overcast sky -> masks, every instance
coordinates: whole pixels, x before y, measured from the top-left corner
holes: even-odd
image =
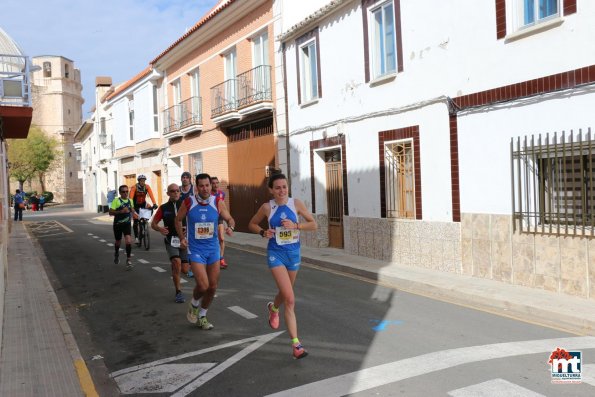
[[[89,117],[89,111],[94,105],[94,85],[96,76],[111,76],[114,84],[128,80],[144,69],[152,60],[182,35],[216,4],[216,0],[15,0],[0,0],[0,26],[21,48],[30,58],[40,55],[60,55],[72,60],[81,73],[85,102],[83,106],[83,119]]]

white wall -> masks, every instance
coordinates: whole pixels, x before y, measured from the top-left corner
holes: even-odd
[[[559,94],[546,101],[523,105],[508,106],[485,111],[460,115],[458,121],[461,212],[472,213],[508,214],[512,212],[511,197],[510,141],[513,138],[542,134],[545,139],[545,134],[573,130],[577,133],[581,128],[585,134],[589,127],[593,128],[592,133],[595,133],[595,115],[591,109],[595,109],[595,89],[588,93],[569,96]]]

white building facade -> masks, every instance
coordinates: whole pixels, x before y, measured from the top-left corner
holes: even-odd
[[[158,205],[166,198],[165,194],[167,175],[167,150],[165,141],[161,137],[159,108],[162,96],[161,89],[162,76],[152,68],[148,68],[132,79],[118,87],[107,98],[111,111],[114,145],[114,157],[118,164],[117,175],[118,185],[125,184],[132,187],[137,181],[137,176],[143,173],[147,178],[146,183],[150,185]]]
[[[285,95],[279,95],[278,109],[287,106],[285,123],[289,136],[289,171],[293,196],[302,199],[316,216],[321,227],[308,244],[343,248],[349,253],[416,266],[485,278],[595,299],[595,243],[592,235],[595,198],[590,189],[594,185],[592,139],[586,135],[595,118],[589,110],[595,103],[595,45],[592,41],[595,4],[586,1],[546,0],[445,1],[428,3],[409,0],[360,0],[282,2],[277,37],[281,45],[277,59],[283,68]],[[535,143],[524,145],[524,137],[535,134]]]

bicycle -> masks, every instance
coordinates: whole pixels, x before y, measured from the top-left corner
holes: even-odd
[[[150,232],[148,226],[148,222],[152,216],[153,208],[139,208],[139,234],[138,236],[139,242],[138,246],[144,246],[145,250],[149,250],[150,246]]]

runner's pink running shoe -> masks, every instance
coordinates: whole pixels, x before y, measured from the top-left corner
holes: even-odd
[[[305,357],[309,354],[308,353],[303,347],[301,344],[302,343],[298,343],[293,345],[293,353],[294,359],[300,359]]]
[[[272,308],[274,304],[273,302],[268,302],[267,307],[269,315],[269,324],[272,329],[278,329],[279,327],[279,311],[276,312],[272,310]]]

